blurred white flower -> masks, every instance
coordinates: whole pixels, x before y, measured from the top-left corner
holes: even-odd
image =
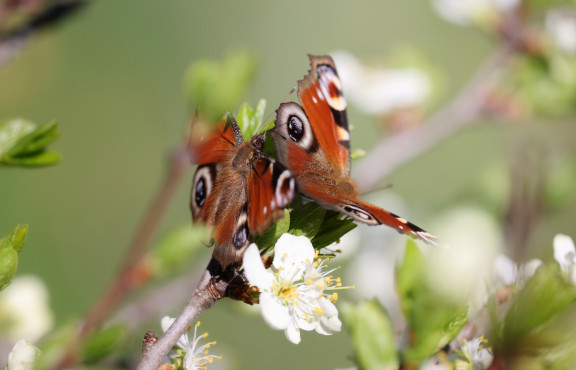
[[[520,287],[524,284],[524,282],[534,275],[535,271],[542,265],[542,261],[538,259],[533,259],[519,266],[507,256],[500,254],[495,259],[493,267],[494,280],[496,289],[513,285]]]
[[[15,345],[9,354],[7,364],[7,370],[30,370],[34,369],[34,364],[40,353],[39,349],[30,343],[23,339],[20,339]]]
[[[172,349],[169,354],[168,357],[172,360],[183,356],[182,363],[183,368],[195,370],[206,369],[207,365],[212,364],[216,360],[220,360],[222,356],[209,355],[209,348],[217,343],[214,341],[201,345],[200,340],[208,337],[208,333],[204,333],[198,336],[197,329],[200,325],[199,321],[195,324],[192,341],[190,338],[188,333],[183,334],[178,340],[175,346],[180,348],[182,351]],[[161,324],[162,329],[165,333],[175,320],[175,319],[168,316],[162,317]],[[182,353],[184,351],[184,356]]]
[[[362,65],[355,56],[347,52],[340,51],[331,54],[338,69],[338,74],[341,79],[346,99],[352,104],[365,113],[371,115],[384,115],[399,109],[417,106],[424,103],[429,97],[431,88],[429,78],[423,71],[413,68],[373,68]]]
[[[260,291],[260,305],[264,319],[273,329],[284,330],[287,339],[296,344],[300,343],[300,329],[308,331],[314,330],[322,335],[328,335],[341,330],[341,324],[336,307],[333,303],[338,298],[337,293],[330,295],[324,295],[327,289],[341,287],[340,278],[334,279],[330,274],[333,270],[325,272],[321,271],[326,266],[321,259],[314,260],[317,256],[309,239],[304,236],[296,236],[289,234],[283,234],[276,243],[273,264],[270,270],[266,270],[261,259],[258,247],[254,244],[250,245],[244,254],[243,261],[245,274],[250,283],[258,287]]]
[[[434,7],[438,14],[448,21],[460,25],[481,24],[485,23],[485,20],[490,20],[498,17],[504,13],[510,12],[518,6],[521,0],[433,0]]]
[[[576,54],[576,12],[572,9],[554,9],[547,12],[545,20],[545,27],[547,32],[555,46],[563,52],[569,54]]]
[[[484,348],[483,346],[487,341],[481,336],[466,342],[462,345],[461,350],[462,354],[466,359],[471,366],[471,369],[487,369],[491,364],[493,360],[493,356],[491,352],[488,348]]]
[[[560,265],[567,281],[576,286],[576,252],[573,240],[569,236],[562,234],[557,234],[554,238],[553,244],[554,250],[554,258]]]
[[[428,274],[430,281],[430,285],[436,289],[438,293],[446,298],[456,301],[462,300],[462,294],[469,294],[468,299],[471,305],[470,311],[473,312],[483,306],[487,294],[485,281],[489,278],[489,274],[496,251],[500,249],[501,241],[499,228],[492,215],[478,208],[468,207],[457,207],[436,219],[437,226],[429,228],[451,247],[449,248],[432,248],[429,263]]]
[[[48,305],[48,292],[45,285],[42,280],[34,276],[18,276],[14,278],[11,284],[0,293],[0,327],[7,328],[2,334],[6,339],[15,340],[22,338],[26,338],[31,341],[35,342],[52,328],[53,324],[53,314]]]

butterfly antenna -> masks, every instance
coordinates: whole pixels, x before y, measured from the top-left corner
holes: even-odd
[[[361,193],[361,195],[371,194],[382,190],[390,189],[394,187],[394,185],[393,183],[389,183],[369,190]]]
[[[269,114],[260,124],[256,132],[260,132],[261,129],[265,123],[269,121],[272,115],[273,114],[275,114],[275,110],[274,113],[270,113]],[[283,100],[282,99],[281,103],[285,103],[289,98],[296,90],[296,87],[293,87]]]

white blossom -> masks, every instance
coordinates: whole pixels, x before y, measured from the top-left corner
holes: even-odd
[[[463,355],[474,370],[487,369],[493,361],[493,355],[489,349],[482,346],[487,342],[482,336],[471,340],[464,343],[460,349]]]
[[[576,286],[576,252],[573,240],[569,236],[562,234],[557,234],[554,238],[553,244],[554,250],[554,257],[556,261],[560,264],[562,270],[567,281]]]
[[[0,293],[0,327],[4,328],[2,335],[7,339],[16,340],[20,338],[26,338],[31,341],[35,342],[52,328],[53,324],[53,315],[48,304],[48,292],[46,287],[42,280],[35,276],[30,275],[26,276],[19,276],[13,279],[10,285]]]
[[[498,288],[514,285],[520,287],[531,277],[532,277],[537,269],[542,265],[542,261],[538,259],[533,259],[519,266],[507,256],[501,254],[496,257],[494,263],[493,270],[495,286]]]
[[[338,72],[341,79],[346,98],[352,104],[365,113],[372,115],[384,115],[399,109],[417,106],[424,103],[429,97],[431,88],[428,76],[421,70],[414,68],[379,68],[363,66],[351,53],[340,51],[332,54],[338,68]]]
[[[476,23],[483,23],[484,20],[496,18],[503,14],[514,10],[522,0],[433,0],[434,7],[438,14],[448,21],[460,25],[468,25]]]
[[[554,9],[547,12],[545,19],[545,27],[548,34],[555,46],[560,50],[568,54],[576,54],[576,12],[572,9]]]
[[[272,328],[279,330],[284,330],[287,339],[296,344],[300,342],[300,329],[308,331],[314,330],[322,335],[328,335],[341,330],[341,324],[336,306],[332,303],[338,299],[337,293],[330,295],[323,294],[326,290],[335,287],[341,287],[340,279],[332,279],[331,271],[325,272],[321,270],[326,266],[324,260],[318,259],[314,260],[317,256],[309,239],[304,236],[296,236],[289,234],[283,234],[276,243],[274,260],[271,268],[267,270],[262,262],[258,248],[255,244],[250,245],[246,251],[243,259],[245,274],[250,283],[258,287],[260,291],[260,304],[263,317]]]
[[[34,364],[40,353],[39,349],[30,343],[23,339],[21,339],[16,343],[11,351],[8,356],[7,367],[8,370],[30,370],[34,369]]]
[[[204,344],[199,343],[201,340],[207,338],[208,333],[204,333],[198,336],[197,330],[200,325],[200,321],[195,324],[192,340],[189,336],[189,333],[185,333],[180,337],[174,347],[179,347],[182,351],[172,350],[168,355],[171,361],[177,358],[182,358],[182,365],[184,369],[206,369],[207,364],[212,364],[214,360],[218,360],[222,357],[213,355],[209,355],[209,348],[217,343],[214,341]],[[166,316],[161,319],[161,326],[163,331],[166,332],[171,325],[176,319]],[[182,352],[183,350],[185,353],[182,357]]]

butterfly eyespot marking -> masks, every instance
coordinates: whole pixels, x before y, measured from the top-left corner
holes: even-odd
[[[349,204],[340,204],[338,206],[343,213],[360,221],[368,224],[377,225],[381,223],[373,216],[362,208],[355,205]]]
[[[248,236],[247,226],[243,225],[242,227],[238,229],[234,235],[232,240],[233,244],[236,249],[240,249],[246,244]]]
[[[310,123],[306,114],[301,106],[295,103],[283,103],[277,111],[276,130],[283,136],[286,141],[288,137],[294,142],[303,149],[310,152],[315,152],[318,148]]]
[[[201,208],[204,206],[206,200],[211,192],[212,188],[212,175],[208,166],[198,167],[195,176],[193,186],[193,191],[192,198],[196,207]]]
[[[295,116],[290,116],[287,126],[288,132],[288,134],[291,140],[295,142],[299,142],[301,140],[304,135],[304,129],[302,121],[297,117]]]
[[[237,222],[237,229],[232,239],[233,244],[236,249],[240,249],[246,244],[248,237],[247,214],[244,208],[240,213]]]
[[[294,198],[295,192],[295,180],[293,176],[290,171],[284,169],[281,173],[277,174],[273,183],[275,184],[275,196],[276,202],[272,201],[272,209],[274,209],[274,206],[283,207],[287,205]]]

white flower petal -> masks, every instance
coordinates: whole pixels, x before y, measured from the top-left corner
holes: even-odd
[[[30,370],[34,369],[34,364],[36,360],[40,353],[40,350],[33,345],[29,343],[25,340],[21,338],[15,345],[10,353],[8,357],[7,365],[9,370]]]
[[[508,257],[504,255],[500,254],[496,258],[494,262],[493,269],[494,278],[496,285],[500,285],[505,286],[513,285],[517,276],[518,272],[518,268],[515,262],[514,262]]]
[[[277,329],[284,329],[288,328],[291,323],[291,319],[289,314],[289,310],[286,306],[282,305],[274,295],[265,291],[260,294],[260,303],[262,314],[264,319],[272,328]]]
[[[526,280],[533,276],[537,269],[541,267],[543,263],[541,260],[537,259],[533,259],[523,264],[520,268],[520,273],[522,280]]]
[[[335,305],[329,300],[323,297],[322,297],[319,302],[321,310],[323,311],[324,315],[329,316],[336,316],[338,315],[338,311]]]
[[[262,261],[259,250],[256,244],[252,243],[246,250],[243,257],[243,264],[246,277],[251,284],[257,286],[261,290],[266,290],[272,288],[274,278],[272,273],[266,270]]]
[[[433,0],[433,3],[436,10],[442,17],[451,22],[462,25],[467,25],[487,16],[500,13],[505,13],[511,11],[519,4],[521,0]]]
[[[52,328],[54,319],[53,314],[49,306],[49,293],[43,281],[39,278],[33,275],[19,275],[13,279],[10,285],[0,292],[0,325],[3,329],[1,334],[3,339],[14,341],[24,338],[32,342],[36,341],[44,335]]]
[[[307,262],[309,263],[313,262],[315,251],[309,239],[304,236],[296,236],[286,233],[285,232],[278,240],[275,246],[275,255],[273,265],[279,272],[281,277],[286,280],[292,281],[300,279],[304,271]]]
[[[573,240],[569,236],[562,234],[557,234],[554,238],[553,244],[554,248],[554,257],[556,261],[560,264],[563,270],[565,270],[571,266],[575,264],[575,248]]]
[[[164,316],[161,320],[161,327],[164,333],[165,333],[175,320],[175,318],[172,318],[168,316]]]
[[[291,342],[295,344],[299,344],[301,340],[300,332],[299,328],[296,327],[292,325],[285,330],[285,335],[287,339]]]

